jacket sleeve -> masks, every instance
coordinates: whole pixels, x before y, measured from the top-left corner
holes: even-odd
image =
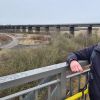
[[[93,45],[78,51],[70,53],[67,57],[67,63],[70,64],[72,60],[77,60],[75,61],[82,60],[88,60],[90,63],[90,58],[93,50],[97,45],[98,44],[94,45]]]

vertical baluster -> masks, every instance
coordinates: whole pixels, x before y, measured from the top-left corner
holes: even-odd
[[[23,96],[19,96],[19,100],[23,100]]]
[[[73,93],[72,90],[73,92],[72,87],[72,78],[70,78],[70,95],[71,97]]]
[[[61,80],[60,78],[61,82],[61,100],[66,98],[66,91],[67,87],[66,80],[66,67],[61,73]]]
[[[54,100],[61,100],[61,83],[57,83],[57,93]],[[61,76],[61,74],[58,74],[57,77],[58,80]]]
[[[85,76],[85,84],[84,87],[86,85],[88,78],[88,73],[86,73]],[[87,96],[88,95],[84,95],[83,100],[86,100]],[[84,89],[84,91],[85,91],[85,90]]]
[[[78,75],[78,93],[80,90],[80,86],[81,80],[80,82],[81,76],[82,75]]]
[[[60,100],[61,96],[61,84],[59,82],[57,85],[57,97],[53,100]]]
[[[48,86],[48,100],[51,100],[51,86]]]
[[[80,88],[81,80],[81,75],[78,75],[78,92],[80,92]],[[79,100],[80,100],[80,99],[79,98]]]
[[[60,72],[62,73],[57,76],[61,75],[60,76],[60,82],[59,86],[60,94],[59,92],[60,95],[58,100],[62,100],[66,98],[66,91],[67,87],[66,80],[66,68],[62,70],[64,71]]]
[[[87,72],[85,76],[85,81],[87,82],[89,77],[89,73]],[[87,98],[87,95],[85,95],[84,98],[84,100],[88,99]],[[87,88],[88,88],[88,87],[87,86]]]
[[[38,100],[38,90],[36,90],[35,93],[35,100]]]

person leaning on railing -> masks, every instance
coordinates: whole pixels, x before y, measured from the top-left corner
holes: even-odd
[[[91,64],[90,69],[89,80],[89,84],[88,88],[89,90],[89,94],[90,100],[100,100],[100,44],[95,44],[97,45],[93,45],[78,51],[70,53],[71,54],[68,54],[67,58],[67,62],[70,66],[71,71],[74,72],[82,72],[83,70],[83,69],[79,63],[78,64],[78,60],[89,60],[87,61]]]

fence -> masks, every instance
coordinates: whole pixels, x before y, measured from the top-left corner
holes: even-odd
[[[6,76],[0,77],[0,90],[2,90],[15,87],[16,86],[23,85],[21,84],[28,83],[34,81],[41,80],[39,79],[44,79],[48,77],[52,77],[52,79],[46,82],[43,82],[43,84],[38,84],[38,85],[33,87],[16,93],[3,97],[0,98],[0,100],[15,100],[16,96],[17,98],[18,96],[19,100],[42,100],[42,98],[40,98],[39,93],[41,94],[41,89],[45,88],[47,88],[43,90],[46,91],[45,98],[47,100],[63,100],[68,97],[66,96],[69,95],[69,96],[73,95],[72,78],[77,77],[78,77],[78,90],[79,92],[81,82],[80,79],[80,75],[86,74],[85,75],[87,80],[87,74],[88,76],[89,69],[84,71],[83,73],[78,73],[70,74],[66,73],[68,66],[65,62],[63,63],[57,64],[36,69],[31,70],[10,75]],[[88,65],[88,62],[86,61],[80,61],[80,64],[83,66]],[[30,97],[26,95],[31,94],[29,93],[33,93],[34,94],[33,98],[31,95]],[[69,83],[69,88],[67,87],[67,83]],[[85,98],[86,100],[86,97]]]

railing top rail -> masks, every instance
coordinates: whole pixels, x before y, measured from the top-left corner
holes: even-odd
[[[31,70],[27,71],[14,74],[1,77],[0,78],[0,89],[4,89],[7,88],[14,86],[15,86],[18,85],[16,86],[26,83],[36,80],[37,80],[50,76],[55,75],[62,72],[64,69],[65,71],[66,66],[69,66],[65,64],[67,63],[64,62],[64,63],[57,64],[49,66],[44,67]]]
[[[63,72],[64,69],[65,71],[68,66],[68,63],[67,65],[65,61],[64,63],[57,64],[49,66],[44,67],[31,70],[27,71],[14,74],[1,77],[0,78],[0,89],[3,89],[15,86],[17,85],[17,86],[22,84],[36,80],[40,80],[39,79],[54,75],[58,75],[56,74]],[[82,61],[80,62],[82,66],[89,64],[85,61]]]
[[[66,63],[59,63],[61,64],[57,64],[49,66],[44,67],[31,70],[23,72],[13,74],[1,77],[0,78],[0,84],[6,82],[12,81],[18,79],[19,79],[30,76],[33,75],[31,76],[36,76],[41,74],[44,73],[48,72],[48,73],[54,70],[56,70],[58,71],[54,73],[58,73],[62,71],[60,70],[65,67],[66,65],[67,67]],[[40,78],[44,77],[45,76],[40,76]],[[53,74],[52,72],[51,75]],[[46,77],[48,76],[47,74]],[[34,79],[33,78],[33,80],[34,80]]]

